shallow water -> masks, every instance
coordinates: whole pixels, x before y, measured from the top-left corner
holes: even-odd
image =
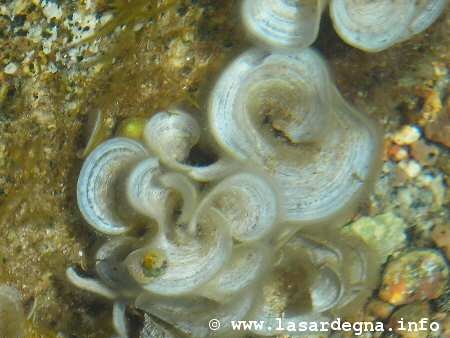
[[[108,337],[113,334],[110,302],[74,287],[65,278],[66,267],[74,266],[89,273],[93,271],[93,256],[103,238],[89,228],[77,208],[76,183],[83,160],[80,156],[90,135],[88,120],[101,112],[101,131],[98,142],[116,133],[119,124],[128,117],[148,117],[173,105],[185,106],[203,127],[207,125],[206,110],[208,95],[216,79],[227,64],[250,45],[239,23],[237,1],[159,1],[157,6],[135,6],[132,11],[121,1],[113,2],[115,6],[101,0],[85,3],[31,2],[17,0],[0,3],[0,283],[13,286],[20,291],[27,319],[25,337]],[[442,232],[449,233],[449,149],[450,13],[448,9],[429,29],[407,41],[375,54],[361,51],[346,45],[335,33],[325,10],[317,41],[313,45],[325,58],[338,88],[349,103],[375,120],[383,127],[385,146],[383,164],[370,197],[355,213],[353,220],[390,213],[401,219],[404,225],[398,233],[405,237],[390,253],[392,259],[409,250],[432,248],[448,258],[450,243]],[[438,319],[443,326],[449,324],[448,292],[432,300],[426,297],[422,301],[432,305],[429,315]],[[405,126],[417,127],[419,136],[413,141],[398,141]],[[128,313],[137,334],[143,319],[143,313],[131,307]],[[395,240],[367,234],[368,238],[376,243]],[[109,15],[118,18],[101,31],[102,23]],[[381,228],[391,228],[391,221],[375,223]],[[364,315],[376,318],[369,308]],[[419,143],[433,148],[420,148]],[[88,39],[72,43],[83,37]]]

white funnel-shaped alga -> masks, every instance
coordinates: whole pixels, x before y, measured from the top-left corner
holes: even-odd
[[[347,104],[331,82],[326,65],[318,54],[310,49],[288,53],[270,52],[252,48],[234,60],[223,73],[213,89],[209,105],[209,120],[211,132],[219,144],[230,157],[262,167],[266,173],[272,177],[281,196],[281,209],[286,213],[286,220],[309,224],[339,221],[353,210],[372,177],[379,158],[380,137],[374,124]]]
[[[440,15],[447,4],[447,0],[421,0],[417,1],[407,0],[332,0],[330,4],[330,14],[336,31],[343,40],[354,47],[371,52],[375,52],[383,50],[395,44],[408,39],[412,36],[423,31],[431,25]]]
[[[319,29],[322,12],[329,0],[261,0],[257,1],[251,0],[244,0],[242,4],[241,13],[243,24],[249,35],[259,43],[266,47],[273,48],[305,48],[309,46],[313,43],[317,36]]]

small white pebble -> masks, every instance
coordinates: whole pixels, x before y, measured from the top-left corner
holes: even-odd
[[[389,173],[391,170],[392,169],[390,165],[389,166],[389,162],[385,162],[383,165],[382,170],[383,173]]]
[[[408,126],[404,126],[401,130],[394,134],[393,139],[394,142],[399,145],[409,145],[415,142],[420,138],[421,134],[419,129],[415,126],[411,126],[407,125]]]
[[[417,183],[419,187],[423,187],[425,188],[430,187],[433,181],[433,176],[429,174],[420,174],[417,178]]]
[[[60,19],[61,18],[63,13],[61,7],[59,7],[57,3],[49,1],[46,1],[42,4],[44,5],[43,12],[45,16],[49,19],[56,18],[56,19]]]
[[[414,199],[412,196],[410,189],[402,188],[401,190],[400,188],[398,195],[398,199],[400,206],[403,210],[408,210],[411,206],[414,201]]]
[[[399,166],[405,173],[409,178],[413,178],[417,177],[420,173],[422,168],[418,162],[414,160],[409,160],[411,161],[403,161],[399,162]]]
[[[445,201],[445,197],[446,189],[443,176],[441,175],[434,176],[430,174],[421,174],[417,179],[419,186],[429,189],[432,193],[433,197],[433,202],[436,207],[441,207]]]
[[[447,190],[446,186],[444,182],[444,177],[441,175],[439,175],[434,178],[432,182],[431,181],[430,189],[433,195],[433,201],[437,211],[445,202],[445,197]]]
[[[395,153],[394,158],[396,161],[400,161],[408,159],[409,155],[407,149],[404,148],[406,147],[402,147]]]
[[[13,74],[15,74],[18,68],[17,64],[16,64],[13,62],[9,63],[4,69],[4,73],[12,75]]]
[[[446,75],[447,74],[447,70],[445,64],[435,63],[433,63],[434,75],[436,75],[438,77],[442,77]]]
[[[138,23],[134,25],[133,30],[134,31],[136,32],[141,30],[144,26],[144,24],[142,23]]]
[[[56,65],[52,62],[50,62],[48,66],[48,71],[53,74],[57,72],[58,71]]]

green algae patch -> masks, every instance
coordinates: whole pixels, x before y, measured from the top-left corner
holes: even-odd
[[[352,233],[358,235],[361,239],[378,252],[382,262],[386,262],[389,256],[395,252],[403,248],[406,244],[406,236],[405,231],[407,227],[403,220],[394,214],[392,213],[388,213],[372,217],[363,217],[345,227],[345,232]]]
[[[141,140],[143,135],[143,132],[147,119],[143,118],[128,118],[122,121],[121,121],[118,127],[116,132],[116,136],[125,137],[126,137],[137,140]]]
[[[113,32],[117,27],[126,26],[125,30],[129,29],[133,29],[133,25],[146,20],[150,20],[154,19],[156,15],[179,3],[179,0],[158,1],[138,0],[129,1],[129,0],[101,0],[96,3],[99,11],[112,11],[113,15],[113,18],[101,27],[90,37],[79,42],[82,43],[89,43],[100,37],[104,37]]]

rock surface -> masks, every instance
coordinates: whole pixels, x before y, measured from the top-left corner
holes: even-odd
[[[356,234],[360,237],[370,246],[375,249],[380,256],[382,263],[386,262],[389,256],[406,245],[406,236],[405,231],[407,226],[401,218],[392,213],[387,213],[373,217],[363,217],[352,223],[347,226],[346,231],[348,231]]]
[[[382,284],[380,288],[379,298],[391,304],[398,305],[409,304],[418,301],[422,301],[436,299],[443,295],[446,290],[449,279],[449,272],[447,263],[440,253],[436,251],[427,249],[428,250],[413,250],[396,258],[389,261],[383,274]]]

